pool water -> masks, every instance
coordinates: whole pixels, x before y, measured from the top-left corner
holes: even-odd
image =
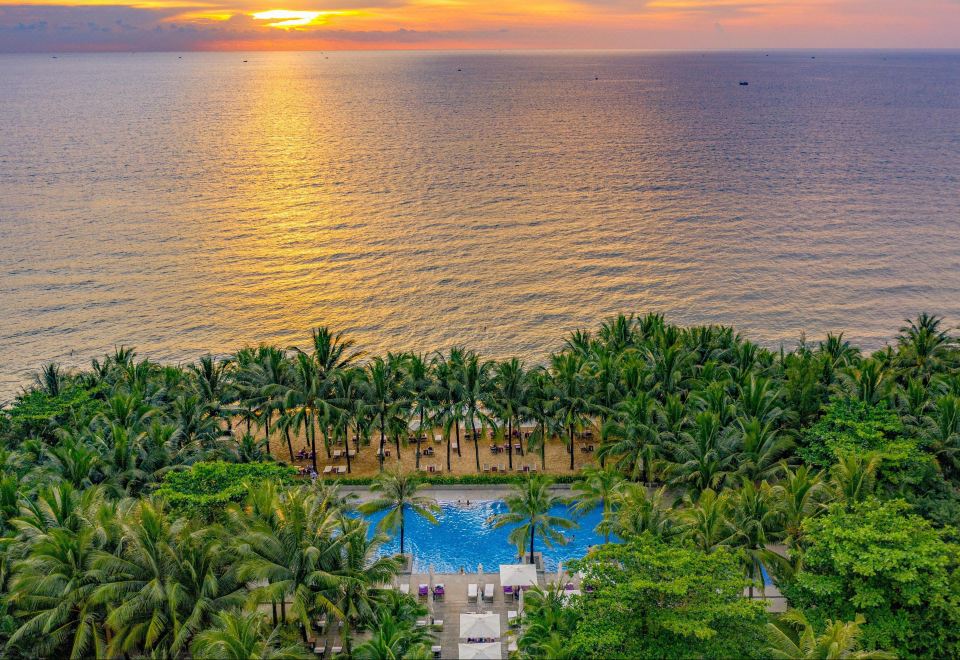
[[[487,521],[489,517],[507,510],[503,500],[471,500],[470,504],[445,501],[438,502],[441,509],[437,526],[408,510],[405,517],[405,551],[413,555],[415,572],[427,572],[432,564],[436,573],[457,573],[462,568],[467,572],[476,572],[480,564],[486,572],[497,572],[500,564],[517,563],[518,557],[517,548],[508,542],[508,535],[515,525],[494,529]],[[551,515],[573,520],[578,526],[562,532],[568,540],[567,545],[548,548],[540,535],[535,540],[535,551],[543,553],[545,570],[555,571],[559,563],[583,557],[591,546],[603,543],[604,539],[594,531],[602,517],[602,508],[598,507],[584,514],[575,514],[564,505],[551,508]],[[383,546],[384,553],[399,553],[399,535]],[[383,518],[386,513],[379,513],[367,517],[374,525]]]

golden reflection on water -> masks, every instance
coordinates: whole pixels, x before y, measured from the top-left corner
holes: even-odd
[[[64,58],[54,70],[48,59],[21,58],[19,68],[0,67],[0,111],[10,129],[0,133],[2,280],[0,287],[0,399],[44,359],[79,365],[119,343],[138,345],[141,355],[176,361],[265,341],[286,345],[306,343],[311,327],[325,323],[346,330],[370,351],[444,349],[463,342],[493,357],[517,354],[534,361],[561,345],[564,334],[618,312],[662,311],[678,323],[726,322],[769,344],[845,328],[850,338],[876,347],[895,332],[901,318],[921,310],[960,315],[960,239],[953,229],[960,207],[947,173],[960,171],[960,153],[942,148],[950,127],[960,124],[960,100],[947,96],[956,56],[892,55],[909,75],[893,83],[866,54],[835,54],[801,62],[784,55],[466,54],[256,53]]]

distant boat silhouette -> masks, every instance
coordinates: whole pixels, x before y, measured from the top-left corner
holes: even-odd
[[[747,81],[740,81],[738,85],[745,86],[749,85],[749,82]]]

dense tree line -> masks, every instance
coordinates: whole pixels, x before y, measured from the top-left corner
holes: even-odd
[[[516,438],[545,462],[546,442],[564,443],[571,472],[587,463],[575,488],[577,510],[603,505],[602,533],[622,541],[616,553],[640,543],[709,564],[728,581],[731,561],[749,590],[762,591],[763,573],[771,575],[798,612],[776,623],[780,647],[826,634],[853,635],[864,648],[910,656],[957,655],[960,624],[957,575],[960,500],[960,349],[939,318],[925,314],[907,323],[887,348],[866,355],[839,335],[773,352],[721,326],[678,328],[657,315],[615,317],[593,332],[579,331],[541,365],[487,360],[464,347],[437,354],[362,355],[345,336],[319,327],[307,349],[262,346],[180,367],[156,364],[124,348],[78,372],[50,365],[0,415],[0,512],[4,619],[0,628],[9,654],[185,655],[195,643],[203,650],[226,649],[242,638],[265,653],[297,654],[321,614],[342,620],[345,649],[354,629],[376,629],[380,646],[418,654],[425,643],[412,623],[416,606],[379,587],[400,569],[397,560],[382,557],[348,501],[324,485],[259,487],[214,524],[174,512],[155,492],[169,475],[210,459],[241,463],[294,460],[299,441],[309,445],[313,463],[340,443],[359,452],[375,452],[381,468],[391,472],[403,446],[418,446],[427,428],[444,436],[447,470],[454,451],[471,453],[480,472],[480,437]],[[537,478],[520,488],[514,504],[517,545],[562,541],[562,523],[543,516],[544,482]],[[548,637],[592,640],[580,627],[586,619],[551,611],[549,623],[528,617]],[[583,570],[597,579],[593,603],[603,602],[613,584],[600,550]],[[598,449],[588,462],[576,443],[590,432]],[[702,640],[724,630],[707,622],[693,637]],[[402,531],[402,504],[391,518],[387,531]],[[381,501],[411,496],[382,486]],[[258,603],[267,610],[263,621],[250,611]],[[524,642],[520,652],[535,655],[536,644]],[[769,637],[749,652],[761,656]],[[889,587],[903,598],[877,596]],[[429,515],[429,503],[410,501]],[[846,547],[861,548],[850,561]]]

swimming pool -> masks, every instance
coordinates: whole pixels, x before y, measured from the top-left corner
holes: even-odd
[[[517,563],[517,549],[506,540],[513,526],[495,529],[486,521],[490,516],[507,511],[504,502],[499,500],[471,500],[470,504],[445,501],[438,502],[441,512],[436,526],[408,511],[405,517],[405,550],[414,556],[414,572],[427,572],[432,564],[436,573],[457,573],[462,568],[467,572],[475,572],[480,564],[486,572],[497,572],[500,563]],[[550,514],[574,520],[578,526],[564,533],[569,541],[567,545],[547,548],[541,537],[535,540],[535,551],[542,552],[546,571],[556,570],[559,562],[583,557],[591,545],[603,543],[603,538],[593,530],[602,518],[601,506],[581,515],[572,513],[564,504],[553,508]],[[384,553],[399,553],[399,538],[394,538],[384,546]],[[366,517],[375,525],[384,517],[385,512]]]

